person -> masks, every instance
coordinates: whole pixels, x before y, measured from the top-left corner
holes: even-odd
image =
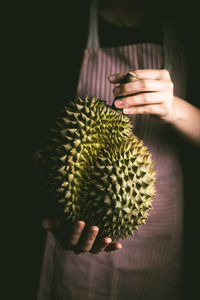
[[[175,133],[199,148],[200,142],[200,112],[198,108],[185,100],[185,90],[187,70],[187,65],[184,51],[168,25],[164,27],[162,19],[153,5],[141,5],[140,1],[133,0],[90,1],[89,8],[89,29],[86,47],[83,52],[78,81],[76,81],[76,96],[82,97],[95,95],[101,99],[105,99],[110,106],[116,96],[120,96],[119,100],[115,101],[115,106],[120,109],[131,118],[135,134],[143,140],[150,150],[155,164],[157,174],[156,187],[156,195],[153,201],[153,208],[145,225],[140,228],[133,236],[123,240],[113,241],[108,237],[98,240],[98,226],[88,228],[83,220],[79,220],[71,230],[69,235],[64,236],[65,248],[58,240],[56,234],[60,229],[59,219],[46,215],[42,222],[42,226],[46,231],[46,236],[37,300],[62,299],[85,299],[120,300],[124,298],[138,300],[155,299],[180,299],[182,274],[183,252],[183,192],[182,171],[173,137]],[[120,84],[121,79],[129,70],[138,76],[138,80],[131,83]]]

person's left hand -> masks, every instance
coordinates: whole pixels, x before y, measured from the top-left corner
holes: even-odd
[[[98,238],[97,237],[99,230],[98,226],[91,226],[87,229],[85,222],[80,220],[76,222],[73,226],[68,226],[66,222],[65,226],[61,226],[60,221],[55,218],[48,217],[42,220],[42,227],[46,230],[51,230],[54,235],[59,242],[63,249],[68,250],[72,250],[74,253],[79,254],[83,252],[89,252],[93,254],[98,254],[103,251],[112,252],[121,249],[122,247],[121,243],[117,241],[113,242],[110,237]]]
[[[163,69],[159,70],[149,69],[141,69],[139,70],[130,71],[134,74],[137,75],[138,79],[132,82],[127,83],[118,85],[114,88],[113,92],[116,97],[123,97],[115,101],[115,107],[123,109],[124,114],[149,114],[158,116],[161,119],[167,122],[171,122],[174,117],[175,111],[175,101],[173,91],[173,85],[168,71]],[[120,73],[112,75],[108,77],[109,81],[113,84],[120,83],[121,80],[127,72],[125,73]]]

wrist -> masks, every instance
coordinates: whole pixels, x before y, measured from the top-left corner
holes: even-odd
[[[174,95],[173,99],[172,106],[170,111],[168,115],[166,116],[165,121],[172,126],[176,127],[177,123],[178,123],[183,119],[182,115],[183,111],[181,108],[181,102],[184,101]]]
[[[173,103],[171,107],[171,112],[165,119],[166,122],[170,125],[178,132],[189,141],[196,145],[200,146],[200,111],[199,109],[188,102],[178,97],[174,96]]]

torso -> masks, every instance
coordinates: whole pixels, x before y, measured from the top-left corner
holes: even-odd
[[[61,299],[113,300],[130,299],[142,300],[151,299],[155,300],[178,299],[181,270],[182,248],[181,242],[182,228],[182,180],[180,167],[176,152],[170,139],[170,131],[156,119],[149,115],[130,116],[133,123],[135,134],[144,141],[151,151],[157,172],[156,195],[147,223],[136,232],[134,237],[130,237],[122,241],[123,248],[119,251],[112,253],[103,252],[96,256],[86,253],[79,255],[62,250],[60,246],[52,235],[48,233],[44,257],[38,300]],[[107,76],[114,73],[146,68],[162,68],[164,64],[163,51],[162,45],[145,41],[141,43],[111,47],[98,47],[85,49],[77,89],[77,96],[83,97],[86,95],[106,99],[107,103],[111,105],[114,97],[112,91],[113,87],[108,83]],[[177,76],[178,65],[173,74],[174,84],[180,86],[181,77]]]

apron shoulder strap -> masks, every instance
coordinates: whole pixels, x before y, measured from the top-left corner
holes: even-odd
[[[89,32],[87,44],[87,49],[90,48],[99,48],[98,30],[98,0],[90,0],[90,4],[89,21]]]

